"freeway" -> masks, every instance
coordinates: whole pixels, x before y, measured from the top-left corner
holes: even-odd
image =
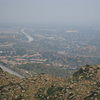
[[[32,42],[33,41],[33,37],[32,37],[23,30],[25,29],[22,29],[21,32],[27,37],[28,41],[28,42]]]
[[[1,69],[9,73],[19,77],[21,78],[25,78],[23,76],[12,70],[8,68],[3,65],[0,64],[0,68],[3,68]]]

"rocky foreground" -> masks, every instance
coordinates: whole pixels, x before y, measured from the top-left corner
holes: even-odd
[[[28,78],[22,78],[22,79],[8,73],[3,71],[4,70],[0,69],[0,100],[100,100],[100,65],[91,66],[87,65],[82,67],[81,67],[79,71],[75,72],[71,78],[68,78],[66,79],[54,77],[43,74],[39,75],[36,75],[32,77]]]

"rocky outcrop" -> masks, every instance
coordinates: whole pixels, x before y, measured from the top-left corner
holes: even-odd
[[[44,74],[36,75],[32,77],[27,78],[23,78],[21,79],[15,76],[3,71],[4,70],[0,69],[0,100],[100,100],[100,67],[99,65],[91,66],[88,65],[81,67],[80,70],[74,73],[72,78],[66,79],[55,77],[54,77],[47,75]]]

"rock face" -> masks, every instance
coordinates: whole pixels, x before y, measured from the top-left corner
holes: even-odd
[[[81,67],[80,70],[74,73],[72,78],[66,79],[56,77],[52,77],[44,74],[38,75],[28,78],[23,78],[21,79],[15,76],[8,74],[10,73],[4,72],[1,68],[0,71],[0,100],[100,100],[100,67],[99,65],[93,66],[86,65],[86,66]]]

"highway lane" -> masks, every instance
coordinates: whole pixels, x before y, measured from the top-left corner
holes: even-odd
[[[28,42],[32,42],[33,41],[33,37],[32,37],[23,30],[25,29],[22,29],[21,32],[27,37],[28,41]]]
[[[12,70],[8,68],[3,65],[0,64],[0,68],[3,68],[1,69],[9,73],[19,77],[21,78],[25,78],[23,76]]]

